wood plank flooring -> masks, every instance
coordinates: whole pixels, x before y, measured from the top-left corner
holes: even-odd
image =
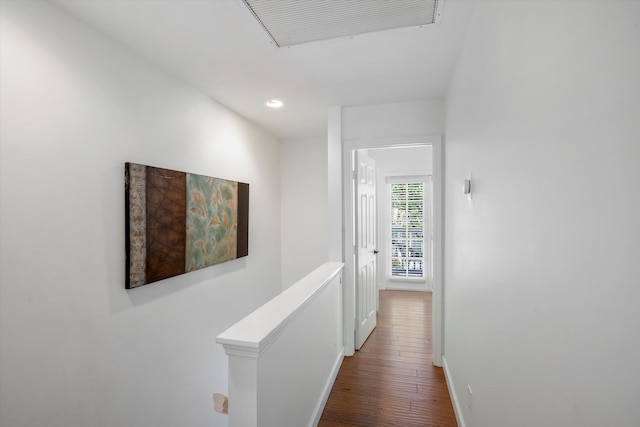
[[[361,349],[352,357],[345,358],[320,420],[319,427],[353,426],[370,427],[375,426],[428,427],[457,427],[456,421],[442,368],[432,366],[431,315],[431,294],[420,292],[392,291],[380,291],[380,303],[376,328]]]

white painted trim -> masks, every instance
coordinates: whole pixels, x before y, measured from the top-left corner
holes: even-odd
[[[384,180],[384,184],[386,185],[398,183],[408,183],[419,182],[424,184],[428,183],[428,181],[431,175],[427,173],[396,172],[386,172],[383,174]]]
[[[408,147],[429,145],[433,145],[442,141],[441,135],[427,135],[429,136],[407,137],[390,138],[370,139],[349,140],[343,141],[343,146],[349,150],[360,149],[383,148],[389,148]]]
[[[343,286],[344,290],[344,315],[343,319],[345,330],[345,356],[352,356],[355,352],[355,328],[356,323],[355,319],[356,315],[355,286],[355,260],[354,241],[353,237],[354,229],[353,222],[354,218],[353,201],[354,194],[353,187],[355,178],[353,174],[354,170],[352,166],[354,161],[352,150],[346,148],[343,140],[343,151],[342,155],[343,165],[342,178],[343,176],[343,224],[344,236],[343,240],[344,248],[344,260],[345,266],[343,274],[344,280]]]
[[[451,399],[453,404],[454,413],[459,427],[466,427],[465,419],[462,414],[460,403],[459,399],[455,389],[447,361],[446,357],[443,355],[443,368],[445,376],[445,380],[449,393]]]
[[[382,285],[387,286],[381,289],[390,290],[411,291],[432,293],[431,290],[425,288],[426,283],[418,283],[414,284],[408,283],[390,282],[385,285]]]
[[[432,229],[425,229],[424,246],[424,262],[429,261],[428,276],[420,278],[406,277],[393,277],[389,260],[391,248],[387,247],[387,243],[391,242],[391,222],[388,214],[382,216],[382,221],[384,225],[383,233],[379,231],[378,236],[382,235],[384,241],[384,245],[378,245],[379,249],[384,248],[385,252],[383,257],[384,261],[384,283],[386,283],[386,289],[395,290],[422,291],[433,292],[434,272],[432,268],[433,261],[433,255],[431,250],[430,239],[434,238],[433,228],[435,227],[433,219],[433,213],[426,208],[423,212],[423,223],[429,225]],[[391,205],[389,181],[400,182],[423,182],[425,185],[423,189],[423,199],[427,205],[433,209],[434,198],[430,186],[433,187],[433,177],[431,173],[409,171],[404,172],[386,172],[382,174],[383,180],[385,184],[383,189],[379,189],[379,200],[382,199],[382,205],[387,207]],[[405,287],[398,282],[412,283]]]
[[[427,279],[414,277],[402,277],[390,276],[392,277],[388,277],[388,282],[393,283],[419,284],[425,284],[429,281]]]
[[[445,0],[438,0],[436,4],[436,10],[434,16],[434,23],[439,24],[441,21],[444,8],[444,4]]]
[[[433,212],[433,231],[434,235],[433,266],[433,285],[432,283],[433,297],[432,315],[433,363],[436,366],[442,366],[444,350],[444,278],[444,199],[443,195],[444,183],[444,172],[443,141],[440,136],[437,141],[432,144],[433,150],[433,173],[432,177],[433,181],[433,193],[432,195],[434,207]]]
[[[347,233],[345,225],[344,213],[347,205],[344,192],[345,173],[344,169],[347,162],[343,156],[342,125],[342,106],[334,106],[329,108],[328,117],[328,148],[329,154],[328,159],[329,165],[339,165],[341,172],[339,179],[340,197],[341,206],[335,208],[331,202],[328,207],[329,213],[329,261],[344,261],[346,257]],[[343,352],[345,356],[352,356],[355,351],[355,302],[352,291],[347,285],[349,275],[353,273],[343,268],[342,273],[342,298]],[[330,181],[329,188],[329,201],[332,201],[332,190],[336,190],[335,182]],[[332,230],[334,226],[339,226],[339,240]],[[339,211],[339,215],[334,215],[334,210]],[[339,159],[336,159],[336,152],[339,152]],[[330,179],[334,176],[330,174]]]
[[[310,423],[310,427],[316,427],[319,423],[321,417],[325,406],[330,394],[340,369],[344,357],[344,353],[345,352],[341,351],[338,356],[331,372],[331,374],[326,383],[321,396],[321,399],[319,400],[314,412],[314,415]]]
[[[355,295],[354,254],[352,239],[353,233],[352,219],[354,214],[352,208],[353,193],[351,168],[353,151],[359,149],[408,147],[429,145],[433,147],[433,201],[435,206],[433,219],[434,233],[433,300],[432,316],[433,364],[441,367],[444,344],[443,308],[444,304],[443,283],[443,233],[444,227],[443,218],[443,139],[441,135],[427,135],[429,136],[374,139],[342,141],[343,181],[344,261],[344,294],[345,356],[350,356],[354,354],[355,348],[354,336],[355,332]]]

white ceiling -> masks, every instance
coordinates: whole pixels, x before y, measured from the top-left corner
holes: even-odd
[[[293,138],[326,135],[327,108],[334,105],[367,105],[419,100],[443,97],[465,33],[473,5],[471,1],[446,0],[441,23],[417,28],[393,30],[353,37],[311,43],[285,48],[277,48],[240,0],[96,0],[90,1],[56,0],[59,5],[183,80],[280,138]],[[273,98],[283,99],[286,106],[279,110],[268,109],[264,102]]]

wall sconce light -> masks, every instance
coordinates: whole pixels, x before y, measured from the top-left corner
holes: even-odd
[[[471,185],[472,185],[471,181],[472,177],[470,174],[467,179],[464,180],[463,187],[463,194],[467,195],[467,198],[469,201],[472,200],[472,190]]]
[[[470,179],[466,179],[464,180],[463,189],[463,194],[471,194],[471,181]]]

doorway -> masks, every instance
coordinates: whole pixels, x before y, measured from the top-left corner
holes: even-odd
[[[433,146],[379,148],[367,150],[370,157],[375,160],[377,167],[377,202],[378,219],[377,223],[378,235],[377,248],[379,252],[378,259],[378,289],[417,291],[432,291],[433,287],[433,157]]]
[[[406,281],[396,280],[391,288],[413,290],[433,291],[432,323],[433,327],[433,362],[437,367],[442,365],[442,236],[442,153],[441,136],[424,137],[386,140],[378,140],[344,141],[343,146],[343,203],[345,271],[344,315],[345,333],[345,355],[353,355],[356,347],[356,308],[359,303],[357,288],[357,247],[356,243],[357,234],[355,216],[357,212],[355,198],[357,191],[354,177],[356,153],[363,150],[374,156],[388,159],[393,156],[401,158],[403,148],[406,155],[418,153],[417,149],[424,148],[424,158],[414,159],[419,161],[413,167],[407,165],[411,163],[406,157],[405,168],[398,168],[398,163],[389,162],[391,169],[378,173],[378,182],[386,182],[388,177],[412,177],[416,179],[427,180],[427,186],[432,189],[429,198],[433,200],[431,212],[429,219],[433,226],[423,244],[428,256],[421,261],[429,263],[422,268],[429,275],[418,278],[413,277]],[[388,257],[393,244],[391,240],[384,245],[385,255],[381,260],[378,270],[385,273],[379,277],[389,277],[386,273]],[[409,257],[407,248],[402,256],[396,257],[398,262],[405,262],[415,268],[420,259],[413,254]],[[382,230],[380,223],[386,219],[379,214],[378,229]],[[413,239],[403,241],[409,245],[417,244]],[[385,233],[381,233],[378,243],[384,238]],[[386,185],[377,187],[384,189]]]

